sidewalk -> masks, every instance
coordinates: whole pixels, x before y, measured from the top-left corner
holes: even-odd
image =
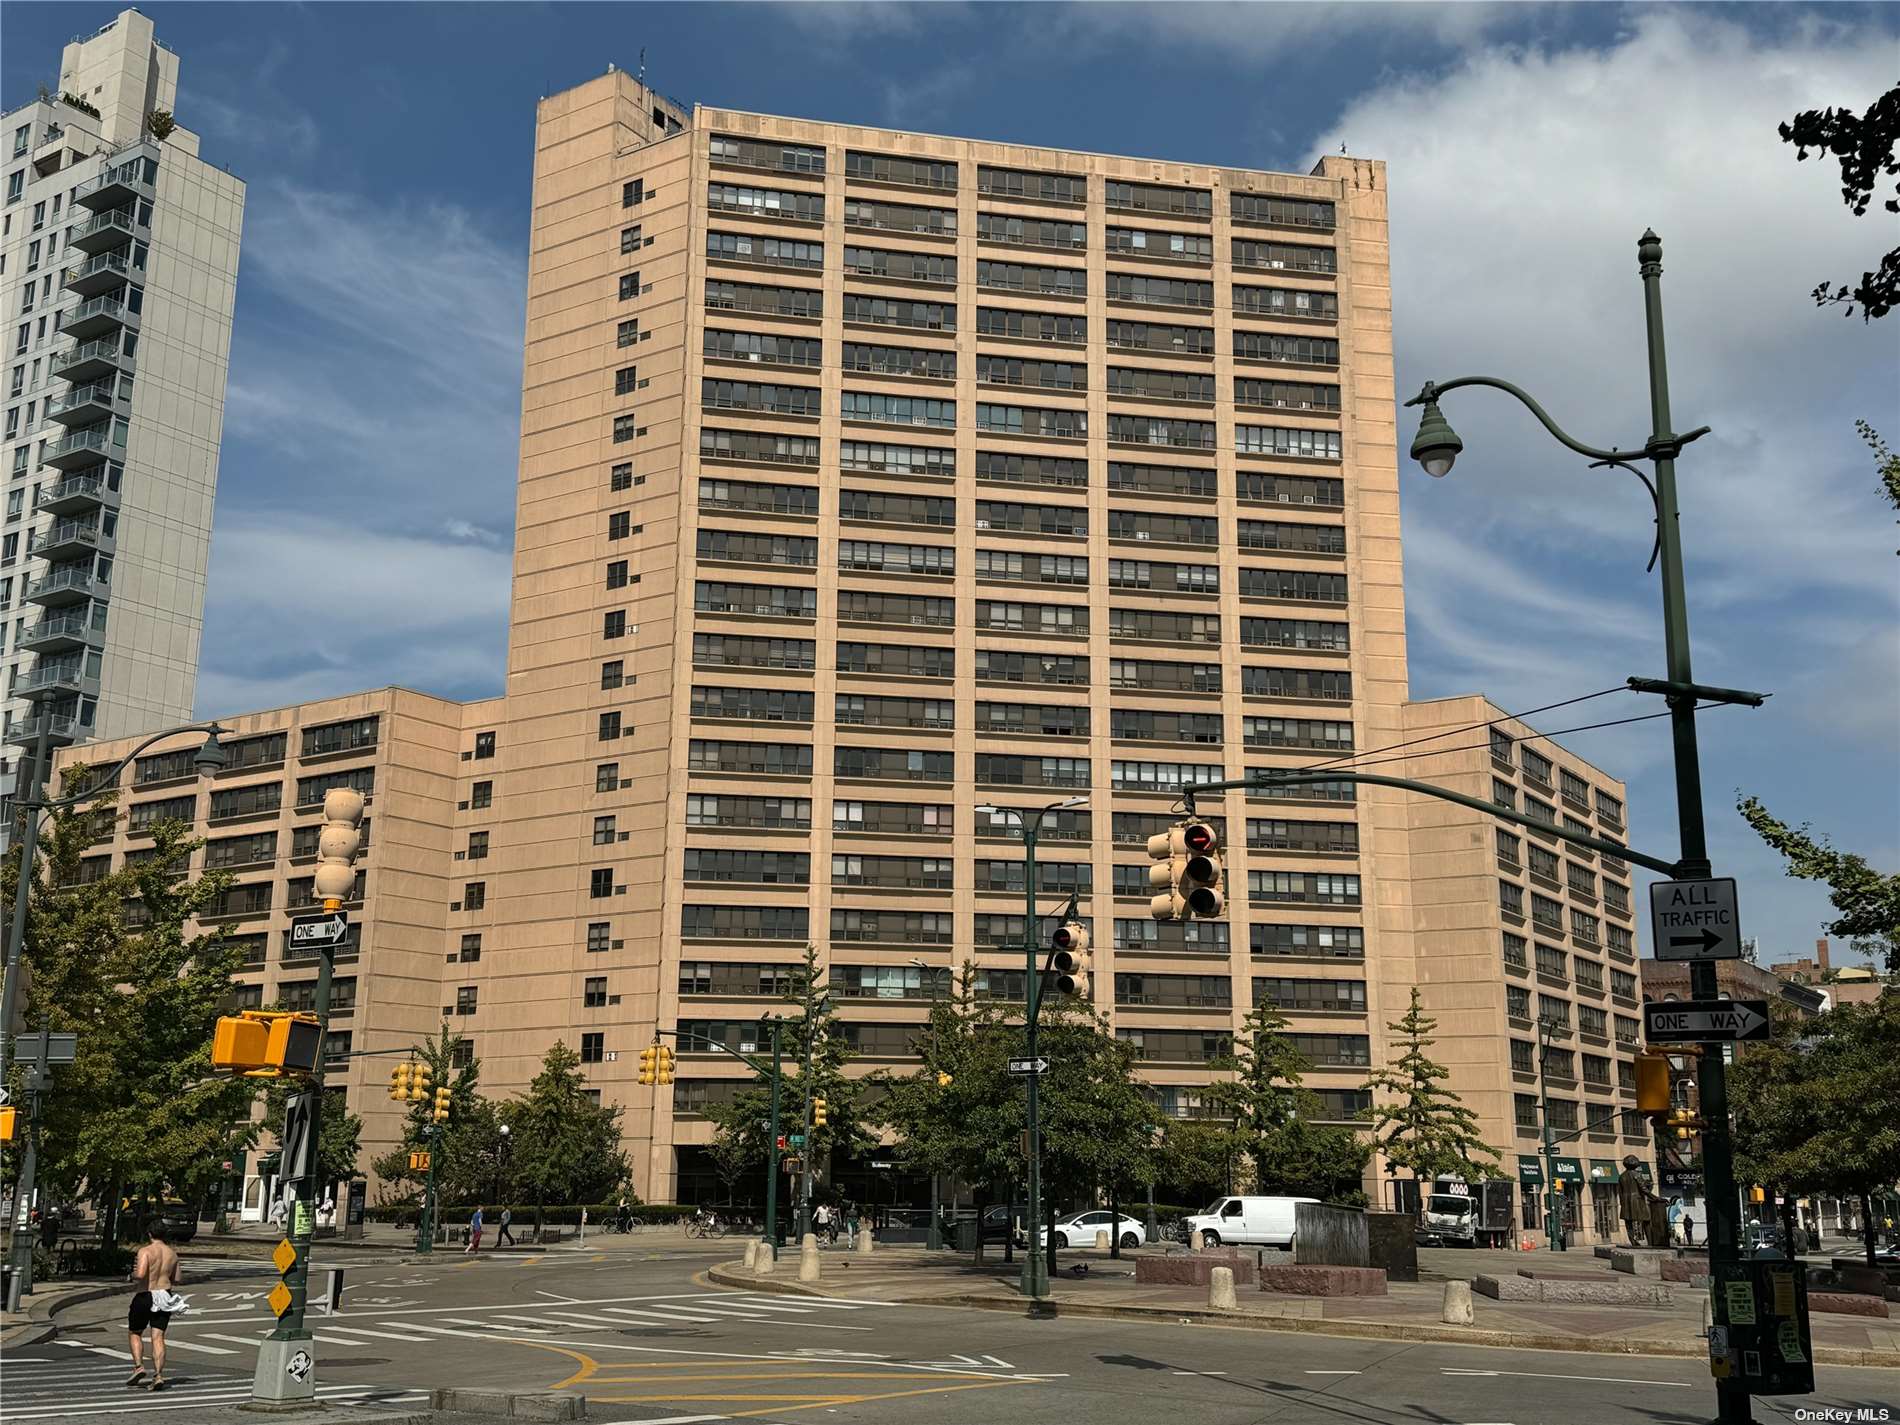
[[[1045,1309],[1056,1315],[1104,1316],[1332,1335],[1554,1350],[1702,1358],[1707,1353],[1700,1318],[1705,1294],[1680,1284],[1670,1306],[1644,1307],[1508,1303],[1477,1297],[1474,1326],[1448,1326],[1441,1321],[1443,1282],[1391,1283],[1388,1297],[1306,1297],[1238,1286],[1238,1311],[1212,1310],[1202,1288],[1136,1285],[1133,1256],[1112,1260],[1105,1251],[1063,1252]],[[823,1277],[817,1283],[799,1283],[796,1247],[782,1253],[771,1276],[758,1277],[737,1261],[723,1263],[707,1274],[716,1283],[748,1290],[862,1298],[910,1304],[1023,1312],[1026,1306],[1016,1287],[1020,1264],[1005,1267],[994,1252],[981,1267],[962,1256],[910,1247],[880,1248],[869,1258],[830,1249],[821,1255]],[[1810,1319],[1815,1359],[1822,1364],[1900,1368],[1900,1321],[1816,1314]],[[1571,1276],[1630,1282],[1588,1254],[1486,1254],[1471,1269],[1492,1274],[1513,1273],[1522,1267]],[[1075,1265],[1087,1265],[1086,1275],[1073,1275]]]

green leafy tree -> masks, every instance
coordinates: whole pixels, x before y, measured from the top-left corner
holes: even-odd
[[[835,1155],[858,1155],[868,1150],[876,1141],[865,1125],[860,1099],[866,1081],[846,1074],[846,1066],[855,1058],[828,991],[820,984],[815,947],[807,945],[801,967],[780,998],[798,1011],[784,1016],[781,1032],[782,1060],[781,1133],[801,1132],[812,1098],[825,1099],[828,1125],[810,1130],[805,1151],[808,1163],[828,1165]],[[709,1106],[708,1111],[720,1132],[748,1145],[747,1152],[762,1164],[767,1152],[765,1137],[771,1104],[770,1051],[753,1056],[761,1067],[753,1083],[723,1105]]]
[[[1037,1053],[1051,1062],[1039,1085],[1045,1211],[1052,1215],[1065,1204],[1090,1204],[1105,1194],[1120,1202],[1154,1179],[1161,1119],[1154,1096],[1135,1078],[1136,1046],[1113,1035],[1106,1021],[1084,1003],[1051,994],[1044,1002]],[[1054,1247],[1051,1241],[1049,1258],[1053,1269]]]
[[[1389,1161],[1410,1170],[1422,1184],[1437,1176],[1459,1176],[1475,1180],[1500,1173],[1498,1155],[1483,1141],[1475,1112],[1463,1106],[1457,1095],[1443,1086],[1449,1071],[1428,1056],[1437,1021],[1423,1012],[1418,988],[1412,987],[1408,1012],[1398,1021],[1387,1026],[1401,1052],[1395,1065],[1374,1072],[1364,1086],[1376,1096],[1371,1112],[1374,1134]]]
[[[1156,1147],[1156,1174],[1158,1182],[1166,1185],[1169,1191],[1183,1193],[1191,1204],[1201,1204],[1227,1191],[1235,1158],[1240,1155],[1239,1140],[1232,1125],[1220,1120],[1192,1118],[1165,1120]]]
[[[1900,875],[1878,872],[1861,855],[1836,851],[1825,836],[1815,835],[1806,823],[1794,828],[1774,817],[1755,797],[1739,797],[1736,809],[1760,837],[1787,860],[1787,873],[1795,878],[1819,881],[1827,885],[1836,916],[1825,928],[1829,934],[1849,940],[1856,949],[1874,958],[1885,957],[1889,973],[1900,974]]]
[[[756,1139],[749,1139],[728,1133],[721,1129],[707,1146],[707,1154],[716,1175],[724,1187],[728,1204],[733,1202],[742,1182],[762,1171],[765,1161]]]
[[[1884,499],[1896,509],[1900,511],[1900,455],[1891,450],[1877,431],[1865,420],[1856,420],[1856,429],[1873,453]]]
[[[54,1090],[43,1101],[41,1179],[51,1188],[74,1191],[83,1183],[101,1204],[108,1241],[116,1231],[117,1205],[125,1195],[157,1197],[168,1190],[191,1197],[218,1175],[220,1162],[247,1147],[256,1134],[249,1117],[258,1082],[213,1074],[209,1053],[216,1019],[227,1008],[243,953],[216,932],[189,935],[185,927],[211,907],[230,882],[226,873],[187,874],[192,853],[200,844],[179,821],[157,823],[146,856],[132,865],[97,875],[96,834],[116,814],[116,793],[108,788],[87,810],[54,812],[39,843],[44,854],[30,888],[25,958],[33,977],[25,1008],[27,1024],[78,1034],[76,1062],[54,1071]],[[19,861],[7,859],[0,884],[10,914]],[[66,778],[67,790],[77,790],[87,769],[75,767]]]
[[[348,1110],[345,1093],[341,1086],[331,1086],[323,1092],[318,1130],[316,1185],[319,1197],[339,1181],[356,1175],[363,1121]],[[275,1142],[281,1141],[286,1106],[289,1096],[302,1086],[292,1081],[266,1081],[264,1132]]]
[[[1797,161],[1806,161],[1810,148],[1839,160],[1842,200],[1855,216],[1864,216],[1882,180],[1900,173],[1895,147],[1900,144],[1900,89],[1899,85],[1883,94],[1862,115],[1845,108],[1805,111],[1778,127],[1782,140],[1797,146]],[[1845,304],[1849,317],[1858,302],[1866,322],[1885,316],[1900,300],[1900,246],[1886,253],[1878,270],[1865,272],[1854,287],[1823,282],[1812,293],[1818,305]],[[1889,214],[1900,213],[1900,199],[1888,198],[1881,205]]]
[[[545,1054],[542,1067],[522,1098],[501,1105],[502,1121],[511,1128],[510,1153],[513,1183],[535,1203],[538,1230],[548,1207],[604,1202],[630,1178],[630,1167],[620,1144],[620,1109],[599,1104],[588,1097],[578,1055],[559,1039]]]
[[[416,1045],[415,1062],[428,1068],[432,1087],[427,1099],[408,1103],[399,1145],[371,1163],[380,1184],[379,1199],[383,1204],[420,1204],[426,1173],[408,1167],[410,1151],[431,1146],[439,1203],[458,1203],[473,1200],[493,1190],[492,1163],[499,1122],[494,1105],[479,1094],[480,1061],[471,1055],[459,1066],[455,1060],[467,1040],[444,1023],[436,1036]],[[450,1088],[450,1117],[432,1141],[427,1131],[433,1123],[434,1087]],[[381,1061],[393,1069],[397,1061],[392,1057]]]

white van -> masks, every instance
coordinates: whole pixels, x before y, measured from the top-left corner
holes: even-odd
[[[1218,1199],[1202,1213],[1186,1218],[1187,1233],[1202,1232],[1205,1245],[1238,1244],[1290,1248],[1295,1232],[1295,1208],[1298,1203],[1319,1203],[1319,1199],[1309,1197],[1247,1196]]]

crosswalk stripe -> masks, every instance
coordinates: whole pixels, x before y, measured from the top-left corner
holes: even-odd
[[[412,1344],[421,1341],[423,1337],[391,1331],[377,1330],[352,1324],[342,1325],[326,1325],[321,1329],[335,1333],[345,1333],[352,1336],[376,1338]]]
[[[470,1327],[487,1329],[493,1327],[494,1321],[474,1318],[466,1318],[444,1317],[443,1321],[449,1324]],[[525,1331],[534,1332],[552,1328],[534,1327],[523,1325],[517,1329]],[[415,1323],[404,1323],[412,1325]]]
[[[200,1352],[213,1355],[232,1355],[236,1353],[228,1348],[204,1345],[181,1339],[168,1333],[167,1340],[167,1348]]]
[[[689,1314],[678,1311],[662,1311],[617,1307],[602,1308],[604,1313],[635,1318],[647,1318],[664,1323],[687,1322],[698,1324],[711,1324],[720,1318],[710,1316]]]
[[[571,1330],[577,1323],[575,1318],[565,1318],[546,1315],[536,1316],[511,1313],[495,1313],[489,1321],[477,1323],[492,1328],[502,1322],[516,1322],[525,1323],[538,1329],[557,1330]],[[597,1329],[603,1324],[596,1320],[588,1319],[581,1323]]]
[[[218,1333],[207,1332],[202,1333],[206,1338],[234,1344],[253,1349],[257,1349],[264,1336],[260,1335],[256,1337],[241,1337]]]
[[[803,1305],[790,1305],[774,1301],[770,1302],[744,1298],[731,1298],[752,1310],[802,1315],[812,1314],[813,1308]]]

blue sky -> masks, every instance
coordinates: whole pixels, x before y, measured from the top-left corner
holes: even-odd
[[[1682,462],[1684,521],[1699,679],[1775,692],[1766,709],[1705,714],[1703,757],[1717,870],[1742,877],[1744,924],[1770,958],[1808,950],[1827,909],[1727,810],[1740,787],[1891,868],[1900,860],[1900,563],[1854,418],[1869,418],[1900,445],[1900,315],[1870,327],[1813,308],[1805,295],[1822,278],[1851,279],[1896,240],[1891,219],[1848,215],[1832,167],[1795,161],[1773,126],[1800,107],[1867,104],[1890,84],[1900,23],[1882,7],[978,5],[144,5],[181,59],[180,120],[250,186],[200,692],[201,712],[215,716],[396,681],[457,697],[498,692],[504,651],[534,101],[645,52],[650,80],[680,100],[980,137],[1293,171],[1340,147],[1389,161],[1399,387],[1461,374],[1502,374],[1528,387],[1588,443],[1638,445],[1648,430],[1634,238],[1649,224],[1663,234],[1676,424],[1716,427]],[[1403,474],[1413,695],[1486,691],[1509,709],[1532,707],[1663,671],[1646,499],[1627,476],[1583,470],[1503,398],[1471,391],[1446,402],[1468,452],[1447,482]],[[1667,852],[1676,841],[1666,723],[1652,722],[1565,739],[1632,784],[1632,844]],[[6,10],[4,100],[54,82],[61,43],[110,19],[112,5],[14,4]],[[1656,710],[1625,693],[1541,721],[1547,729]],[[337,607],[318,580],[351,590]]]

